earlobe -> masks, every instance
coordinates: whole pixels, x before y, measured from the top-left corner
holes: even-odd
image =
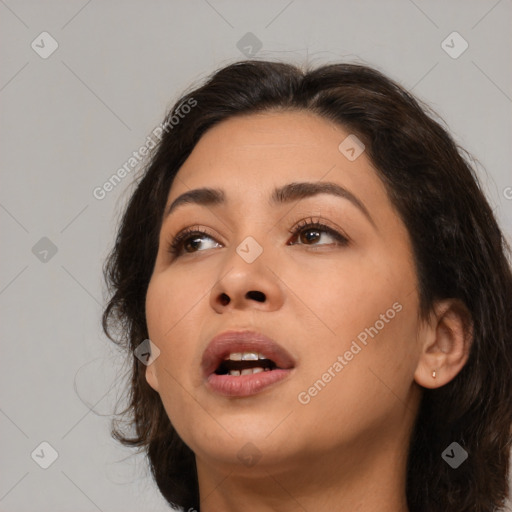
[[[465,305],[459,299],[446,299],[436,304],[431,318],[422,335],[421,353],[414,376],[416,382],[426,388],[438,388],[450,382],[461,370],[468,360],[472,339],[472,327],[471,316]]]
[[[153,362],[146,367],[145,374],[146,379],[148,383],[154,390],[158,392],[158,380],[156,374],[156,368],[154,362]]]

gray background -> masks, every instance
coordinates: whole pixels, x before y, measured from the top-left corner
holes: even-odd
[[[0,156],[2,179],[0,198],[1,259],[0,294],[2,351],[0,380],[0,511],[102,511],[169,510],[150,478],[143,458],[116,444],[109,436],[109,416],[119,393],[120,357],[101,332],[100,319],[104,294],[100,267],[112,243],[117,217],[132,188],[133,172],[101,201],[92,196],[94,188],[102,185],[140,147],[181,92],[221,66],[246,57],[241,51],[254,52],[250,57],[318,64],[339,61],[355,61],[374,65],[409,88],[428,103],[443,117],[457,141],[477,158],[485,191],[509,240],[512,232],[511,113],[511,1],[420,1],[229,1],[225,0],[163,1],[30,1],[0,0],[1,67],[0,80],[1,119]],[[48,469],[42,469],[30,455],[45,440],[58,452],[58,457]],[[470,46],[457,58],[452,58],[441,45],[456,30]],[[58,49],[45,59],[31,47],[33,40],[43,54],[52,48],[48,36],[38,36],[45,30],[58,42]],[[262,48],[244,49],[240,41],[249,31],[261,42]],[[461,51],[463,40],[447,40],[451,53]],[[51,460],[48,448],[36,450],[35,460]]]

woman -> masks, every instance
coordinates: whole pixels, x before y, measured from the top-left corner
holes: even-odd
[[[183,96],[170,111],[160,132],[161,140],[127,206],[105,273],[112,295],[103,317],[105,332],[126,349],[132,365],[130,405],[125,412],[136,433],[129,435],[115,425],[114,436],[125,444],[145,448],[159,489],[170,504],[201,512],[251,510],[462,512],[495,511],[506,499],[512,417],[512,273],[506,255],[508,247],[467,159],[428,110],[397,84],[370,67],[337,63],[306,71],[285,63],[245,60],[220,69],[201,86]]]

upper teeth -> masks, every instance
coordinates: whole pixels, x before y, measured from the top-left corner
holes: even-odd
[[[225,358],[225,360],[240,361],[248,361],[262,359],[267,359],[264,355],[260,353],[250,352],[245,352],[241,353],[230,353],[228,357]]]

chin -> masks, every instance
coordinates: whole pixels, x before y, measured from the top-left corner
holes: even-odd
[[[255,476],[260,475],[264,476],[276,468],[290,463],[290,460],[294,458],[289,445],[287,450],[282,450],[285,445],[285,440],[281,440],[277,442],[271,442],[264,437],[268,434],[261,434],[260,437],[254,436],[238,437],[234,439],[230,438],[215,445],[210,444],[203,446],[198,446],[198,450],[194,453],[201,455],[203,459],[207,460],[209,464],[222,468],[230,472],[235,469],[238,474],[242,473]]]

